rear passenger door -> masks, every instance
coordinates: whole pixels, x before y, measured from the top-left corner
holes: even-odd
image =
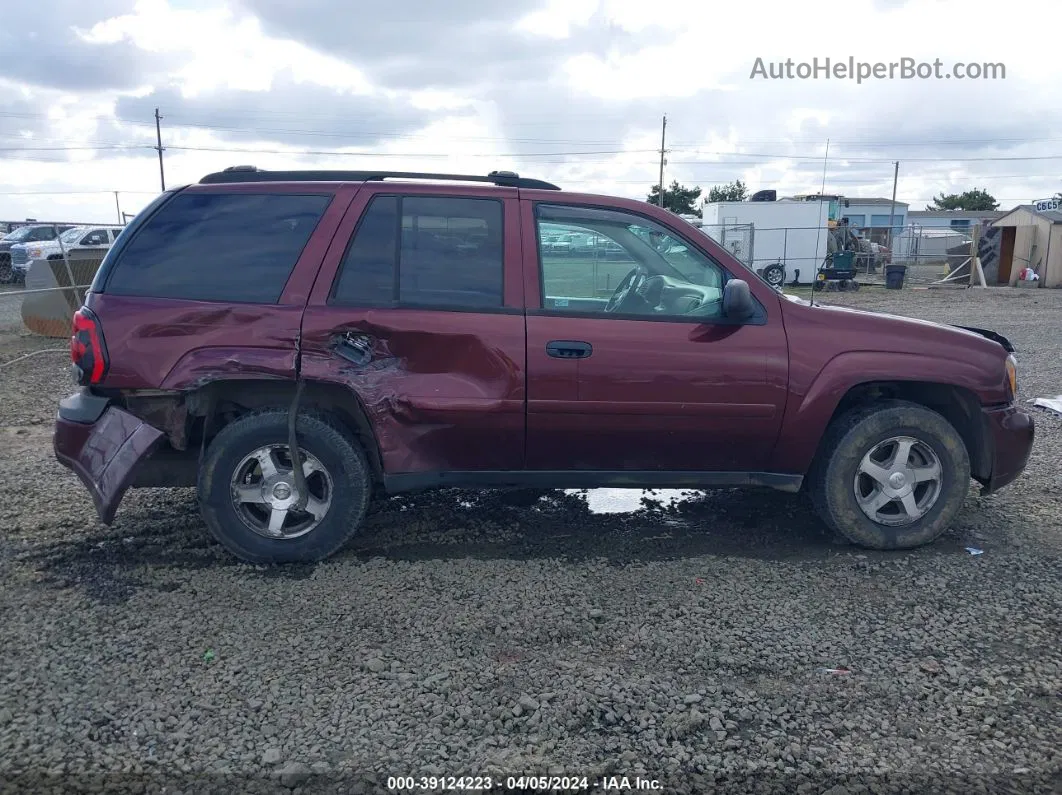
[[[500,188],[452,188],[371,183],[361,189],[340,226],[316,279],[303,321],[301,374],[309,379],[335,383],[357,394],[379,447],[384,470],[389,475],[420,475],[427,486],[441,481],[441,473],[520,469],[524,463],[525,337],[517,190]]]

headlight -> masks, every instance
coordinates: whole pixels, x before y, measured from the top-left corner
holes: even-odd
[[[42,253],[42,248],[32,248],[27,250],[28,258],[35,259],[40,258]]]
[[[1016,372],[1017,362],[1014,355],[1009,355],[1006,359],[1006,372],[1009,387],[1012,399],[1017,396],[1017,377]]]

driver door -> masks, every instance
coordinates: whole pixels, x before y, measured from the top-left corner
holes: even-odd
[[[762,472],[778,435],[786,399],[788,367],[787,345],[777,300],[762,302],[760,316],[753,325],[728,325],[721,316],[721,301],[710,304],[730,274],[695,240],[695,229],[683,235],[637,212],[521,200],[528,346],[527,469],[534,470]],[[653,275],[666,275],[674,297],[655,295]],[[644,300],[635,295],[617,303],[632,281],[650,297]],[[693,294],[708,301],[697,311]]]

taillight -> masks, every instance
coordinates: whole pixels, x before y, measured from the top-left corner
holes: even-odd
[[[71,357],[75,370],[77,382],[81,385],[99,384],[107,372],[109,361],[99,319],[91,310],[83,306],[73,315],[73,325],[71,341]]]

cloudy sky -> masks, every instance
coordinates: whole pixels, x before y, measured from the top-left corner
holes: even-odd
[[[188,183],[224,166],[374,168],[482,173],[501,168],[555,181],[569,189],[643,197],[657,180],[662,115],[668,115],[666,180],[709,187],[742,178],[752,190],[774,187],[784,194],[820,189],[827,138],[826,190],[853,196],[890,196],[894,161],[900,160],[899,198],[918,210],[938,193],[985,187],[1007,207],[1062,191],[1062,86],[1056,76],[1059,0],[1026,0],[1022,3],[871,0],[832,2],[610,0],[40,0],[8,4],[0,22],[0,221],[29,217],[92,221],[116,220],[115,190],[122,210],[135,213],[160,190],[153,110],[161,109],[166,186]],[[941,61],[944,74],[957,63],[1002,63],[1006,79],[764,79],[751,77],[755,62],[848,61]]]

